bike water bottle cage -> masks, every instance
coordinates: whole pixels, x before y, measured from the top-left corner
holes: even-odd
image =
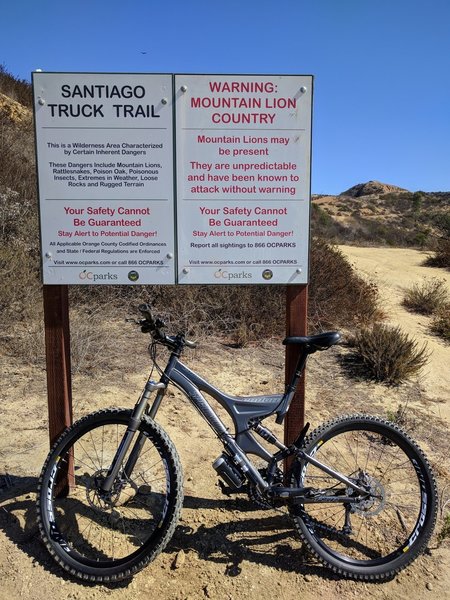
[[[306,336],[288,336],[283,341],[283,345],[296,345],[300,346],[300,350],[310,353],[325,350],[338,343],[342,337],[337,331],[331,331],[314,335]]]

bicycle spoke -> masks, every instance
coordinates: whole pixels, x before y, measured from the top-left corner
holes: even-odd
[[[167,495],[167,472],[155,447],[147,436],[143,436],[144,442],[128,483],[120,480],[114,482],[110,494],[106,494],[96,487],[106,475],[122,438],[126,430],[126,425],[112,424],[89,431],[74,443],[74,468],[76,485],[69,495],[59,499],[55,497],[55,518],[61,532],[76,553],[101,562],[107,560],[114,562],[142,547],[155,530],[162,517]],[[59,462],[58,468],[62,473],[69,461],[64,455]],[[141,481],[149,490],[141,497],[137,482]]]
[[[421,485],[411,458],[395,440],[400,434],[384,425],[373,424],[369,418],[366,423],[369,429],[359,425],[358,417],[339,420],[330,425],[329,433],[318,430],[317,435],[311,434],[311,447],[306,449],[306,454],[310,453],[324,465],[345,476],[367,491],[366,495],[355,492],[353,488],[344,485],[307,461],[299,472],[303,478],[296,485],[314,489],[322,497],[340,490],[350,500],[343,504],[319,504],[309,503],[303,505],[296,522],[305,536],[318,541],[317,552],[322,556],[345,557],[346,563],[344,569],[351,570],[351,564],[369,564],[375,560],[388,563],[397,552],[402,556],[401,546],[411,537],[421,515],[422,499]],[[302,519],[309,525],[309,529],[302,527]]]

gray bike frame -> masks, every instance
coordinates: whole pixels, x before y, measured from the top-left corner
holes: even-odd
[[[172,352],[159,384],[149,379],[139,400],[134,409],[129,426],[122,440],[107,476],[102,486],[103,491],[109,491],[120,470],[124,458],[131,445],[144,414],[148,414],[149,418],[155,419],[169,383],[173,383],[180,388],[208,423],[233,459],[247,477],[263,492],[270,487],[246,454],[256,454],[268,463],[275,457],[254,438],[253,430],[263,438],[268,439],[282,452],[288,449],[267,429],[259,425],[260,421],[280,410],[281,406],[290,401],[293,391],[291,386],[285,394],[265,395],[244,397],[228,395],[204,379],[181,362],[177,354]],[[345,476],[321,463],[313,457],[300,450],[299,456],[366,497],[367,492]],[[201,393],[206,393],[217,401],[232,418],[235,430],[234,437]],[[135,442],[123,472],[130,475],[143,445],[144,437],[141,433]],[[351,498],[323,496],[312,501],[318,502],[355,501],[355,497]],[[303,489],[282,488],[285,497],[302,496]],[[150,409],[148,407],[150,396],[155,390],[157,393]]]

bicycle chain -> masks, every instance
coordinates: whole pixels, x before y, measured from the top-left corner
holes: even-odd
[[[253,485],[248,485],[247,493],[251,501],[259,507],[265,510],[272,509],[279,510],[273,502],[263,496],[259,490]],[[275,484],[279,484],[282,485],[283,479],[283,472],[278,468],[275,474]],[[265,481],[267,477],[267,468],[262,468],[257,470]],[[278,511],[283,513],[286,511]]]

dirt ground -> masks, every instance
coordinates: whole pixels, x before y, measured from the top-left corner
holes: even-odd
[[[249,598],[290,600],[295,598],[331,600],[337,598],[415,599],[448,597],[450,586],[450,549],[448,540],[438,545],[435,534],[426,553],[393,580],[380,584],[359,583],[337,578],[310,558],[294,535],[287,515],[274,511],[254,510],[244,496],[228,498],[222,495],[211,465],[222,450],[206,424],[177,392],[171,393],[157,417],[178,448],[184,470],[185,498],[181,519],[173,538],[164,552],[129,583],[94,586],[72,579],[54,563],[40,540],[36,529],[34,508],[37,479],[48,448],[45,375],[44,369],[23,364],[2,355],[2,417],[0,425],[0,598],[31,598],[35,600],[131,598],[203,599],[234,600]],[[386,416],[401,407],[408,407],[404,426],[424,447],[437,473],[442,506],[450,497],[450,476],[448,427],[450,419],[449,377],[450,347],[427,332],[428,318],[407,313],[401,306],[402,289],[425,277],[446,278],[450,289],[450,273],[421,266],[423,253],[407,250],[342,247],[358,270],[378,283],[388,319],[402,327],[421,342],[426,341],[432,351],[428,365],[416,380],[396,388],[350,379],[344,369],[341,358],[349,350],[344,346],[312,356],[307,373],[307,419],[315,426],[324,420],[342,413],[365,412]],[[233,348],[207,339],[186,361],[212,382],[234,394],[254,394],[280,391],[283,386],[283,348],[280,343],[268,342],[257,347]],[[124,367],[92,376],[75,376],[73,385],[74,411],[76,418],[99,408],[111,406],[132,406],[144,382],[148,361],[144,336],[134,334],[118,314],[116,327],[118,344],[123,344]]]

